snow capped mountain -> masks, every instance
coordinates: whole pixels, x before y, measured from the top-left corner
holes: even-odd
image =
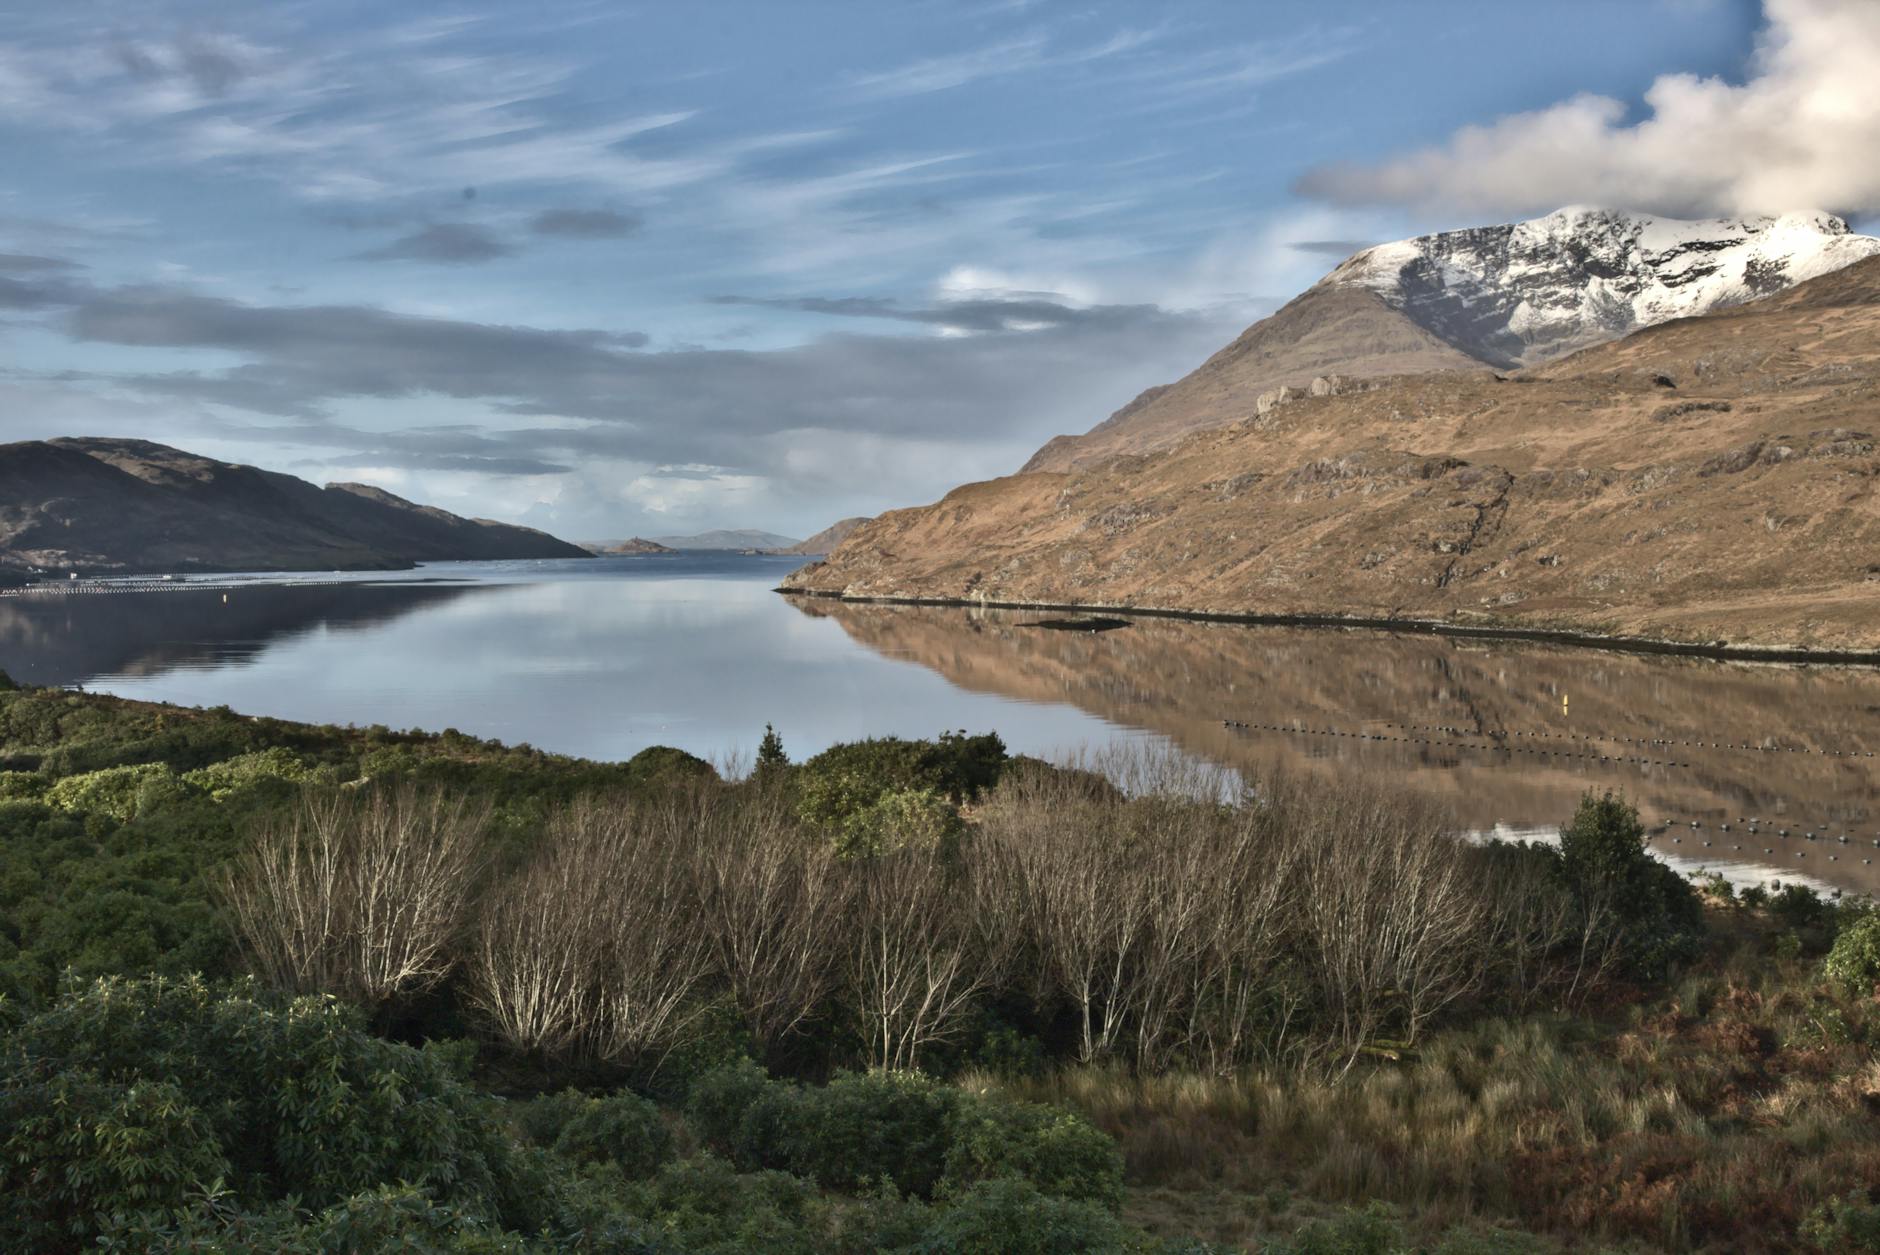
[[[1366,288],[1439,338],[1479,360],[1505,367],[1532,364],[1627,334],[1638,328],[1754,299],[1880,253],[1880,239],[1852,234],[1844,220],[1824,212],[1688,221],[1588,207],[1568,207],[1526,222],[1445,232],[1378,246],[1357,253],[1320,281],[1318,288]]]

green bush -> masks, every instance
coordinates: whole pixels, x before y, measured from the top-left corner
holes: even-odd
[[[46,778],[35,772],[15,771],[0,771],[0,800],[31,800],[43,796],[48,786]]]
[[[717,770],[706,760],[674,747],[654,746],[641,751],[628,760],[625,766],[628,787],[637,790],[656,790],[696,782],[717,780]]]
[[[1768,908],[1772,916],[1791,929],[1812,929],[1827,926],[1833,917],[1833,908],[1811,889],[1799,884],[1789,884],[1778,889],[1769,900]]]
[[[1122,1200],[1122,1154],[1111,1138],[1079,1116],[1054,1107],[968,1094],[917,1073],[883,1072],[840,1074],[820,1089],[772,1080],[749,1063],[714,1071],[695,1084],[686,1109],[688,1127],[703,1142],[743,1170],[776,1169],[812,1179],[823,1188],[854,1193],[879,1188],[885,1183],[921,1198],[965,1190],[982,1181],[1003,1177],[1023,1178],[1046,1194],[1115,1208]]]
[[[1618,941],[1625,964],[1635,977],[1660,980],[1671,966],[1694,955],[1702,942],[1704,924],[1701,900],[1688,882],[1647,852],[1644,829],[1636,809],[1612,793],[1597,797],[1585,794],[1571,823],[1562,830],[1560,849],[1561,873],[1584,911],[1594,912],[1611,936]]]
[[[435,1202],[413,1186],[398,1185],[362,1191],[309,1216],[285,1205],[250,1213],[230,1209],[225,1198],[208,1197],[177,1222],[165,1222],[146,1213],[119,1218],[99,1241],[102,1250],[147,1255],[157,1252],[195,1255],[267,1252],[271,1255],[352,1255],[357,1252],[422,1252],[426,1255],[519,1255],[543,1249],[514,1233],[495,1230],[473,1212]],[[617,1246],[605,1249],[624,1253],[635,1248]]]
[[[1098,1204],[1113,1210],[1121,1205],[1124,1183],[1122,1151],[1112,1139],[1081,1116],[1058,1108],[975,1095],[965,1096],[950,1115],[945,1163],[945,1188],[952,1192],[979,1182],[1000,1177],[1019,1177],[1050,1196]]]
[[[945,1163],[947,1118],[958,1093],[921,1075],[902,1073],[840,1074],[824,1087],[809,1087],[772,1080],[753,1064],[742,1064],[712,1072],[695,1084],[687,1106],[688,1125],[703,1142],[743,1170],[780,1170],[812,1179],[825,1188],[851,1191],[888,1180],[899,1188],[926,1197],[933,1195]]]
[[[112,767],[57,779],[45,790],[45,797],[50,805],[66,811],[102,814],[126,823],[140,812],[184,795],[184,785],[166,764],[149,763],[137,765]]]
[[[589,1096],[572,1087],[555,1093],[543,1094],[529,1100],[512,1104],[510,1111],[513,1125],[524,1141],[536,1147],[552,1148],[570,1121],[583,1110],[590,1100]]]
[[[1049,1196],[1024,1180],[1002,1178],[981,1182],[951,1198],[938,1215],[919,1251],[924,1255],[971,1255],[996,1252],[1000,1255],[1072,1255],[1079,1252],[1114,1254],[1143,1245],[1106,1209],[1091,1203]]]
[[[1851,994],[1871,995],[1880,983],[1880,911],[1870,911],[1862,914],[1840,930],[1823,965],[1824,976]]]
[[[495,1219],[539,1219],[540,1195],[490,1115],[490,1104],[462,1085],[442,1057],[372,1037],[353,1012],[327,999],[265,1000],[247,988],[216,992],[199,980],[103,981],[69,993],[13,1029],[0,1047],[0,1097],[16,1116],[1,1123],[0,1195],[16,1201],[12,1213],[81,1227],[125,1200],[107,1175],[47,1173],[74,1146],[86,1146],[111,1119],[143,1120],[151,1142],[185,1158],[165,1180],[157,1211],[173,1205],[177,1184],[208,1172],[225,1177],[236,1205],[259,1208],[290,1197],[317,1209],[394,1180],[423,1188],[440,1203],[471,1208]],[[62,1092],[88,1096],[75,1124],[62,1125],[44,1109]]]
[[[588,1099],[569,1118],[554,1142],[556,1152],[581,1163],[612,1163],[631,1179],[649,1176],[674,1156],[673,1136],[654,1104],[630,1092],[624,1091],[604,1097]]]
[[[869,857],[904,849],[952,850],[965,826],[955,806],[932,789],[895,789],[881,793],[874,801],[845,817],[836,828],[835,849],[842,857]]]
[[[947,1157],[949,1120],[961,1093],[918,1073],[872,1072],[838,1075],[822,1088],[799,1088],[801,1141],[798,1156],[789,1170],[813,1179],[826,1188],[854,1192],[885,1180],[923,1198],[933,1196]]]
[[[1853,1191],[1841,1198],[1836,1198],[1811,1210],[1801,1227],[1799,1236],[1803,1242],[1830,1255],[1858,1255],[1880,1251],[1880,1207],[1859,1191]]]
[[[208,1119],[178,1085],[160,1080],[113,1082],[83,1068],[12,1079],[0,1090],[0,1156],[0,1195],[9,1200],[0,1223],[0,1249],[15,1251],[73,1250],[88,1244],[114,1214],[145,1214],[165,1220],[182,1215],[194,1188],[225,1176],[229,1166],[219,1151]]]
[[[692,1082],[692,1091],[686,1095],[686,1125],[701,1142],[735,1163],[748,1163],[753,1156],[750,1135],[752,1109],[791,1087],[770,1077],[751,1060],[741,1060],[712,1070]]]
[[[263,781],[281,781],[301,783],[311,779],[314,773],[302,758],[284,747],[275,747],[241,755],[184,773],[184,782],[209,794],[213,800],[222,801],[239,790],[251,787]]]
[[[622,1210],[674,1244],[674,1254],[699,1255],[819,1255],[824,1250],[814,1231],[820,1227],[820,1207],[815,1192],[806,1182],[780,1172],[739,1173],[719,1159],[704,1156],[666,1164],[653,1178],[630,1185],[621,1200]]]
[[[837,833],[889,793],[935,794],[956,808],[997,784],[1008,758],[1003,743],[994,733],[971,737],[962,732],[944,734],[936,741],[907,740],[895,737],[876,738],[833,746],[803,763],[795,774],[798,814],[809,824]]]

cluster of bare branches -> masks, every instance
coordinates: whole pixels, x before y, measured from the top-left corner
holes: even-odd
[[[275,984],[299,992],[331,992],[372,1007],[430,988],[448,974],[454,964],[454,946],[483,863],[488,807],[409,788],[345,790],[309,794],[297,811],[264,824],[224,881],[224,898],[261,973]]]
[[[1523,999],[1579,989],[1610,957],[1589,952],[1600,932],[1536,859],[1482,850],[1457,836],[1443,815],[1418,801],[1351,784],[1335,791],[1274,783],[1236,798],[1223,780],[1195,778],[1177,789],[1129,796],[1070,773],[1017,772],[984,807],[971,853],[982,905],[1024,942],[1039,1002],[1061,1001],[1076,1011],[1079,1060],[1122,1055],[1146,1071],[1181,1063],[1226,1071],[1257,1059],[1314,1062],[1342,1071],[1365,1052],[1414,1043],[1442,1011],[1493,981],[1512,981]]]
[[[865,857],[842,858],[771,789],[704,782],[645,798],[588,799],[557,812],[522,865],[497,871],[480,861],[482,812],[410,789],[313,794],[293,818],[263,827],[227,882],[227,902],[261,973],[292,990],[330,990],[374,1005],[430,987],[451,971],[492,1032],[515,1049],[561,1058],[646,1063],[680,1045],[709,1005],[730,1007],[759,1048],[771,1052],[808,1027],[851,1026],[861,1060],[883,1068],[917,1067],[935,1047],[956,1040],[991,996],[1024,998],[1041,1025],[1068,1014],[1079,1060],[1121,1059],[1149,1072],[1180,1064],[1227,1072],[1255,1061],[1309,1063],[1340,1072],[1365,1054],[1416,1042],[1448,1007],[1487,988],[1521,1003],[1583,992],[1613,960],[1611,930],[1523,851],[1485,850],[1454,835],[1443,816],[1409,799],[1350,784],[1334,791],[1267,782],[1255,792],[1233,777],[1139,759],[1099,772],[1016,766],[975,811],[967,840],[939,849],[914,844]]]
[[[554,816],[533,862],[492,888],[482,906],[472,945],[468,984],[471,999],[505,1040],[517,1048],[554,1055],[615,1059],[661,1054],[678,1043],[701,1007],[698,995],[710,974],[710,953],[694,909],[686,832],[660,812],[586,799]]]

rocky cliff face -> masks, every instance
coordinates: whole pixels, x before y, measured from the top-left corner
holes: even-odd
[[[1484,370],[1442,372],[1293,397],[1219,430],[1198,432],[1153,454],[963,486],[930,507],[891,512],[857,530],[829,560],[791,575],[788,586],[835,595],[1174,609],[1232,614],[1329,615],[1568,629],[1711,643],[1880,650],[1880,256],[1751,303],[1659,325],[1510,378]]]
[[[1083,436],[1057,436],[1022,469],[1059,472],[1112,457],[1159,451],[1197,431],[1231,425],[1255,414],[1260,397],[1283,388],[1304,390],[1315,377],[1337,374],[1351,380],[1467,368],[1504,370],[1539,363],[1670,320],[1703,314],[1780,291],[1880,253],[1880,239],[1851,234],[1843,221],[1823,212],[1694,222],[1598,209],[1568,208],[1531,221],[1440,233],[1365,249],[1177,383],[1151,389]]]

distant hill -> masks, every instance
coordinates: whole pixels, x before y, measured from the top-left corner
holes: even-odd
[[[584,547],[596,555],[609,556],[664,554],[676,552],[673,548],[639,537],[634,537],[618,541],[593,542]]]
[[[788,550],[801,543],[798,539],[758,530],[714,530],[687,536],[660,536],[651,538],[653,542],[672,550]]]
[[[363,484],[335,483],[323,488],[292,476],[212,459],[148,441],[112,438],[69,438],[0,444],[0,570],[121,574],[192,571],[394,569],[425,561],[588,557],[588,552],[535,529],[458,516]]]
[[[799,555],[824,556],[831,552],[855,529],[873,520],[865,515],[842,519],[807,539],[777,551],[781,553]]]

